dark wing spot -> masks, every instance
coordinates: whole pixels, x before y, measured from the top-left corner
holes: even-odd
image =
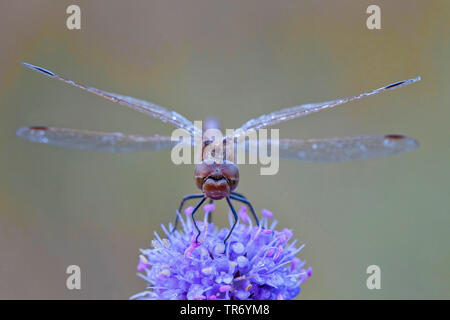
[[[405,138],[405,136],[401,135],[392,134],[390,135],[386,135],[385,137],[386,139],[395,140],[401,140]]]
[[[40,72],[50,76],[56,76],[55,74],[43,68],[26,63],[25,62],[21,62],[21,64],[28,68],[29,68],[38,72]]]
[[[390,89],[394,87],[398,86],[404,83],[406,81],[400,81],[389,85],[384,88],[385,89]]]
[[[34,68],[44,73],[49,75],[54,76],[55,74],[45,69],[38,67],[36,67]]]
[[[49,129],[48,127],[42,126],[34,126],[29,128],[30,130],[39,131],[48,131]]]

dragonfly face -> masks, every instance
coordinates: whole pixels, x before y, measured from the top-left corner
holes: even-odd
[[[281,139],[277,141],[267,141],[267,146],[274,143],[279,144],[279,154],[281,158],[312,162],[338,162],[352,160],[362,160],[388,156],[414,150],[418,145],[417,140],[401,135],[400,134],[347,137],[324,139]],[[176,144],[170,137],[160,136],[125,135],[119,132],[110,133],[40,126],[19,128],[16,133],[19,137],[38,143],[98,151],[116,152],[147,151],[169,149]],[[240,201],[248,206],[258,225],[258,219],[249,201],[243,196],[234,192],[239,182],[239,173],[231,150],[223,156],[223,161],[217,161],[216,150],[207,147],[204,142],[202,153],[202,163],[196,166],[194,176],[197,186],[203,193],[184,197],[179,208],[180,213],[185,201],[191,199],[201,199],[192,212],[192,220],[198,232],[197,238],[200,233],[193,215],[208,197],[211,201],[225,198],[235,218],[235,223],[224,241],[226,242],[237,222],[238,216],[230,200]],[[285,121],[305,116],[311,113],[320,111],[383,92],[397,89],[419,81],[420,77],[401,81],[370,91],[355,96],[324,102],[300,105],[283,109],[259,116],[246,122],[230,136],[225,137],[222,143],[215,146],[219,150],[226,151],[226,141],[233,141],[250,131],[269,127]],[[45,69],[22,62],[25,67],[51,78],[59,80],[140,112],[161,120],[186,131],[193,137],[202,136],[202,132],[193,122],[176,112],[146,101],[89,87],[63,77]],[[217,127],[213,120],[210,127]]]
[[[213,159],[208,159],[197,165],[194,172],[194,178],[197,186],[203,193],[207,197],[213,200],[219,200],[230,195],[231,192],[235,190],[239,182],[239,172],[237,167],[233,162],[226,160],[222,163],[218,163]]]

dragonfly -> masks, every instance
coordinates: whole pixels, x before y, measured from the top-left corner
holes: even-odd
[[[109,92],[81,84],[43,68],[23,62],[22,65],[32,70],[54,79],[59,80],[155,118],[187,132],[194,139],[202,138],[202,158],[200,163],[195,166],[194,180],[201,193],[187,195],[181,200],[172,232],[176,230],[180,214],[186,201],[199,198],[190,215],[197,232],[196,242],[201,232],[193,216],[208,198],[210,203],[216,200],[225,199],[233,215],[234,221],[224,241],[224,246],[231,235],[238,220],[238,216],[231,200],[237,201],[248,207],[257,225],[259,221],[251,202],[242,194],[234,192],[239,182],[239,169],[232,156],[219,159],[212,152],[205,152],[212,140],[207,136],[203,136],[203,131],[192,122],[177,112],[146,101],[127,96]],[[267,143],[279,143],[279,158],[311,162],[339,162],[351,160],[361,160],[384,157],[414,150],[419,146],[415,139],[399,134],[386,134],[317,139],[280,139],[276,142],[268,140]],[[63,147],[108,152],[127,152],[172,149],[176,143],[170,136],[125,134],[118,132],[103,132],[41,126],[20,127],[16,133],[19,137],[33,142]],[[258,130],[319,111],[328,109],[380,93],[400,88],[419,81],[421,76],[397,82],[358,95],[324,102],[305,104],[286,108],[262,115],[246,122],[230,136],[224,136],[222,148],[226,150],[226,142],[243,135],[252,130]],[[218,121],[209,121],[207,126],[219,129]]]

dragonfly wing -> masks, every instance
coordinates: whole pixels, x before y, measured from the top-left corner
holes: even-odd
[[[157,105],[150,102],[138,99],[101,90],[91,87],[83,85],[74,81],[70,80],[43,68],[26,63],[21,64],[32,70],[38,72],[47,76],[64,82],[95,94],[116,103],[123,105],[140,112],[169,123],[175,126],[175,127],[183,129],[187,131],[192,135],[196,134],[201,134],[201,130],[195,127],[194,124],[183,116],[176,112]]]
[[[154,135],[156,136],[129,135],[118,132],[113,133],[97,132],[62,128],[42,127],[24,127],[17,130],[16,134],[22,138],[34,142],[58,146],[68,147],[78,149],[82,149],[107,152],[121,152],[144,151],[171,149],[177,142],[171,141],[171,137]]]
[[[274,125],[278,123],[304,116],[311,113],[320,111],[321,110],[334,107],[339,105],[383,92],[399,88],[419,81],[422,78],[419,77],[411,79],[397,82],[369,92],[366,92],[356,96],[339,99],[331,101],[309,104],[300,105],[283,109],[267,114],[262,115],[256,118],[250,120],[245,123],[235,132],[234,136],[239,136],[245,134],[246,131],[252,130],[256,130]]]
[[[363,160],[375,158],[385,157],[414,150],[418,147],[418,143],[415,139],[401,135],[384,135],[380,136],[362,136],[321,139],[302,140],[298,139],[280,139],[278,143],[280,158],[298,160],[308,162],[338,162],[354,160]],[[272,149],[275,142],[270,141]]]

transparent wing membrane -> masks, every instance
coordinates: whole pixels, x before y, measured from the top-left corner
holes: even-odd
[[[256,130],[275,125],[275,124],[307,115],[314,112],[333,107],[349,102],[380,93],[383,92],[396,89],[419,81],[422,78],[419,77],[411,79],[397,82],[356,96],[339,99],[331,101],[301,105],[287,108],[272,112],[272,113],[262,115],[246,122],[236,132],[235,137],[246,133],[244,131],[252,130]]]
[[[90,92],[116,103],[123,105],[140,112],[161,120],[161,121],[169,123],[178,128],[184,129],[194,136],[194,133],[201,134],[201,130],[195,127],[194,124],[183,116],[176,112],[157,105],[150,102],[126,96],[100,90],[92,87],[86,86],[63,77],[40,67],[23,62],[22,65],[23,65],[32,70],[45,75],[51,78],[56,79]]]
[[[345,137],[325,139],[313,139],[309,140],[293,139],[280,139],[279,142],[269,140],[268,143],[269,150],[277,144],[279,151],[280,158],[304,161],[307,162],[339,162],[355,160],[362,160],[385,157],[414,150],[418,147],[418,142],[414,139],[401,135],[383,135],[379,136],[363,136]]]
[[[63,147],[68,147],[72,148],[106,152],[122,152],[147,151],[169,149],[173,147],[176,143],[171,141],[171,137],[154,135],[156,136],[129,135],[118,132],[111,133],[87,131],[62,128],[40,127],[24,127],[17,130],[16,134],[20,137],[33,142]]]

